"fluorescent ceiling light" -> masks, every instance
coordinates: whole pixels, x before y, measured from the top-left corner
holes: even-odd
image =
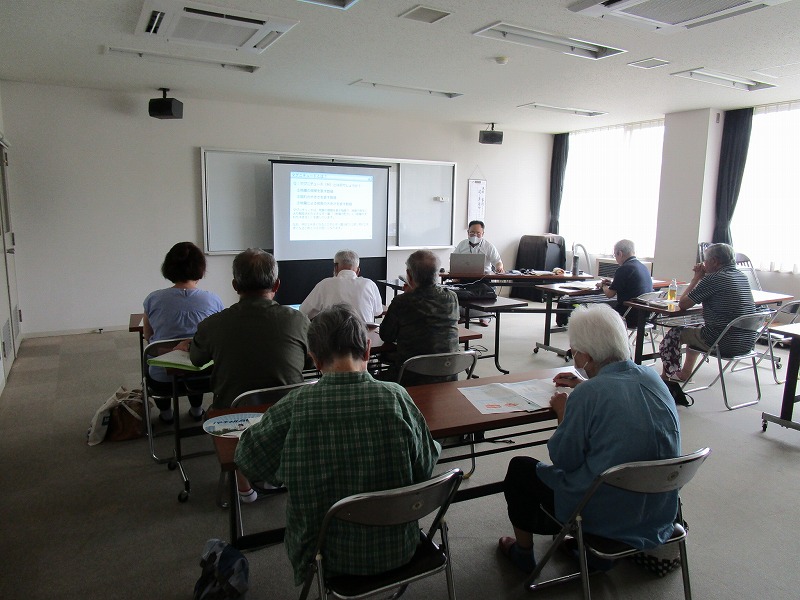
[[[542,110],[570,114],[587,117],[601,116],[607,114],[606,112],[583,109],[566,107],[559,107],[535,102],[521,105],[517,108],[524,108]]]
[[[128,48],[124,48],[107,46],[105,50],[107,54],[138,58],[166,64],[193,65],[209,67],[215,67],[233,71],[253,73],[261,67],[253,65],[227,61],[178,56],[170,54]]]
[[[434,90],[386,84],[371,82],[364,80],[358,80],[349,85],[351,85],[381,90],[397,92],[407,92],[442,97],[451,99],[464,95],[461,93],[440,91]]]
[[[359,1],[357,0],[298,0],[300,1],[339,9],[346,10]]]
[[[474,35],[504,41],[531,46],[589,59],[595,60],[622,53],[626,51],[582,40],[561,37],[502,22],[498,22],[474,32]]]
[[[701,67],[680,72],[672,73],[671,75],[690,79],[716,85],[747,91],[753,91],[776,87],[776,85],[718,72]]]

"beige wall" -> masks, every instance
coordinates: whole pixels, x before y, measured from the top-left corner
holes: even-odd
[[[542,233],[546,225],[551,135],[507,132],[502,147],[477,144],[479,125],[458,125],[405,120],[363,114],[337,113],[199,100],[184,97],[184,120],[173,121],[148,118],[147,95],[134,95],[84,89],[2,82],[3,115],[14,158],[11,173],[12,217],[18,234],[17,264],[24,335],[127,326],[128,313],[140,311],[143,298],[151,290],[167,286],[158,271],[165,252],[175,241],[190,240],[202,245],[200,147],[450,161],[457,162],[455,238],[460,240],[466,225],[466,188],[470,176],[487,179],[487,237],[498,246],[507,264],[512,265],[520,235]],[[230,286],[230,256],[210,256],[208,276],[202,285],[219,293],[227,304],[236,300]],[[389,276],[400,274],[407,252],[399,251],[390,254]]]

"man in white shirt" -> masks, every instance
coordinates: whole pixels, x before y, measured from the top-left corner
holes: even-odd
[[[472,220],[468,225],[468,239],[461,241],[455,248],[454,253],[459,254],[484,254],[484,272],[488,274],[493,272],[500,273],[504,272],[503,264],[498,251],[492,244],[483,238],[485,227],[484,222],[479,220]],[[489,315],[485,313],[478,313],[480,326],[489,326]]]
[[[504,269],[499,253],[494,246],[483,238],[485,227],[483,222],[478,220],[472,220],[468,226],[468,239],[461,241],[455,248],[454,253],[461,254],[484,254],[484,270],[486,274],[492,272],[503,273]]]
[[[312,319],[321,311],[334,305],[342,303],[349,305],[367,323],[373,323],[377,317],[383,313],[383,305],[377,286],[372,280],[360,277],[359,257],[356,252],[349,250],[341,250],[334,256],[334,276],[323,280],[319,282],[300,306],[300,311]]]

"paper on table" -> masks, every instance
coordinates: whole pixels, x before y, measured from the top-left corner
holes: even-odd
[[[552,380],[548,379],[543,379],[504,384],[498,383],[458,389],[482,414],[490,414],[540,410],[548,407],[550,398],[555,391]]]

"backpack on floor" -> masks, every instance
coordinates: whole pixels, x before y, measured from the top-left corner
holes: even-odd
[[[201,600],[244,599],[248,588],[249,566],[247,558],[235,547],[219,539],[209,539],[205,546],[201,558],[200,565],[203,569],[200,577],[195,584],[193,600]]]

